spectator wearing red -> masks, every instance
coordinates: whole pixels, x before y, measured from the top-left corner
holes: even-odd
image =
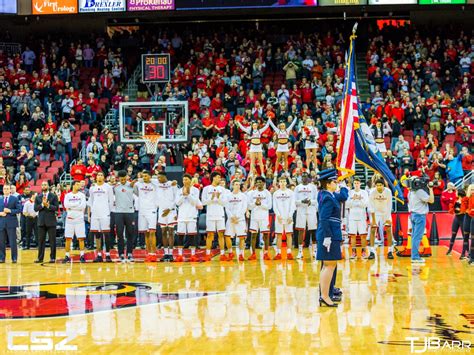
[[[98,172],[102,171],[101,167],[95,163],[93,159],[91,159],[88,161],[88,165],[86,169],[86,177],[90,179],[95,180],[96,176]]]
[[[90,94],[89,92],[89,97],[86,101],[86,104],[89,106],[91,113],[92,122],[95,122],[97,120],[97,116],[98,106],[99,105],[98,100],[93,92],[91,92]]]
[[[193,152],[189,151],[186,157],[183,162],[184,170],[185,168],[185,173],[192,175],[196,173],[199,166],[200,159],[196,151],[193,155]]]
[[[441,206],[443,211],[448,211],[451,205],[455,203],[457,198],[457,192],[454,184],[450,182],[447,185],[447,189],[442,192],[441,195],[440,202],[441,200]]]
[[[72,166],[70,171],[71,173],[72,179],[75,181],[81,181],[85,180],[87,172],[87,167],[83,164],[83,160],[79,157],[76,164]]]

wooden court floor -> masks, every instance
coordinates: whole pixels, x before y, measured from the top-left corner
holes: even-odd
[[[377,261],[340,261],[338,268],[338,285],[344,292],[342,303],[337,309],[319,308],[317,288],[320,266],[307,256],[304,261],[272,261],[220,262],[216,260],[209,263],[153,264],[138,263],[132,264],[33,264],[34,251],[23,251],[18,265],[0,264],[0,353],[48,353],[155,354],[217,353],[248,354],[374,354],[403,354],[425,349],[425,337],[434,337],[432,351],[452,353],[451,345],[474,343],[474,306],[473,269],[455,253],[450,257],[445,256],[446,247],[433,247],[433,257],[427,259],[426,266],[411,265],[409,259],[385,260],[382,255]],[[472,347],[462,352],[472,352]]]

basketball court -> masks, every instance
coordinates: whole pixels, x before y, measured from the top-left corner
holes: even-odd
[[[433,257],[427,259],[426,265],[411,265],[409,258],[381,259],[374,261],[340,261],[338,267],[338,284],[343,290],[342,304],[335,310],[318,306],[318,290],[319,264],[311,260],[305,249],[305,261],[288,261],[218,262],[215,257],[211,263],[159,263],[59,264],[34,264],[35,251],[23,251],[18,265],[4,264],[0,265],[0,296],[2,300],[0,341],[10,353],[45,353],[52,350],[66,350],[76,353],[129,353],[137,351],[144,353],[201,353],[205,352],[246,354],[251,353],[410,353],[411,341],[420,352],[425,346],[425,337],[439,338],[442,346],[455,346],[460,342],[474,342],[474,316],[471,312],[472,298],[471,276],[466,262],[461,262],[457,253],[450,257],[445,256],[446,246],[433,247]]]

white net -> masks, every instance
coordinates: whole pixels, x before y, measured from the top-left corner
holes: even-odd
[[[161,136],[159,135],[147,135],[143,136],[147,153],[148,154],[156,154],[159,141]]]

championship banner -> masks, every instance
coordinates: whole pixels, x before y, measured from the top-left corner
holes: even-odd
[[[79,13],[87,13],[110,12],[117,12],[126,11],[126,0],[112,0],[114,1],[106,0],[79,0]]]
[[[32,14],[37,15],[44,15],[67,14],[76,14],[78,11],[77,4],[77,0],[32,0]],[[7,1],[12,1],[10,0],[4,0]]]
[[[175,0],[127,0],[127,11],[153,11],[174,10],[175,8]]]

